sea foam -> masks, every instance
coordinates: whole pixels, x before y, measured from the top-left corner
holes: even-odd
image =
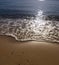
[[[19,18],[13,19],[15,18],[0,18],[0,35],[6,35],[14,37],[16,40],[21,41],[26,41],[30,40],[35,41],[42,41],[55,42],[59,42],[59,21],[53,20],[45,20],[45,17],[44,16],[38,17],[40,16],[36,16],[34,19],[34,17],[26,18]],[[43,18],[43,19],[42,20],[42,18]]]

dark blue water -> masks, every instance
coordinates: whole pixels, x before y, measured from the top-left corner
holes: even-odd
[[[0,15],[3,15],[1,14],[6,15],[24,15],[22,14],[27,15],[36,15],[39,10],[42,10],[43,12],[43,14],[48,15],[59,15],[59,0],[46,0],[42,1],[38,0],[0,0]]]

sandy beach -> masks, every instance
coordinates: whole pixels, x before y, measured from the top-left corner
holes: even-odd
[[[44,42],[32,42],[34,41],[28,42],[18,42],[13,38],[6,36],[0,36],[0,65],[59,65],[59,45],[54,43],[55,44]]]

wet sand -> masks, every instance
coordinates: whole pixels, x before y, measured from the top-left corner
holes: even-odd
[[[0,65],[59,65],[59,44],[54,43],[53,45],[53,43],[41,42],[32,42],[34,41],[28,42],[18,42],[13,38],[6,36],[0,36]]]

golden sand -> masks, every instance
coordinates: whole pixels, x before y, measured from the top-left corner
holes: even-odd
[[[59,65],[59,45],[55,43],[53,44],[54,43],[40,42],[32,42],[34,41],[28,42],[18,42],[13,38],[6,36],[0,36],[0,65]]]

